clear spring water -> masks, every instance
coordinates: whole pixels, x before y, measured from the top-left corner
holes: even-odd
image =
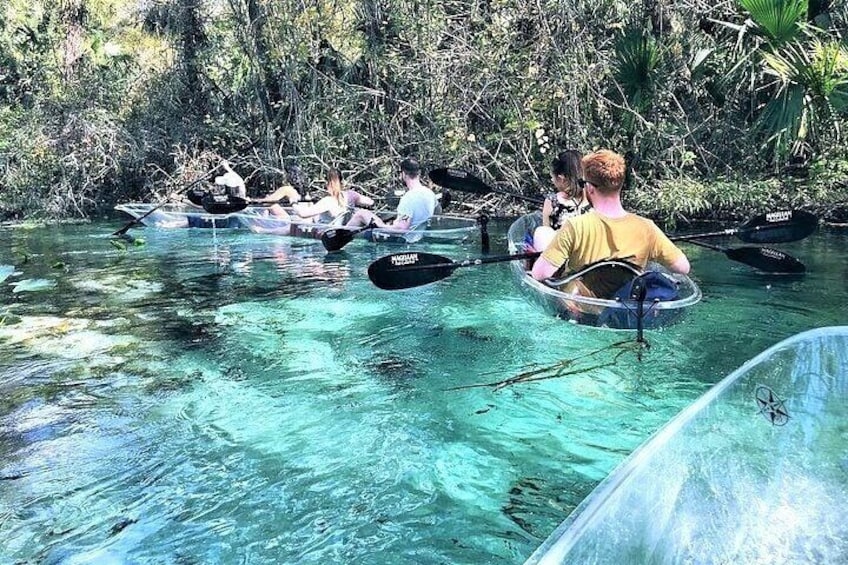
[[[807,263],[809,275],[793,279],[757,275],[715,252],[686,246],[705,297],[680,325],[647,335],[651,346],[640,363],[631,349],[616,345],[633,334],[581,328],[545,317],[518,296],[505,264],[462,269],[441,283],[403,292],[379,291],[364,275],[369,262],[396,249],[353,242],[340,254],[328,256],[319,242],[202,230],[137,230],[147,244],[118,250],[106,237],[119,223],[37,229],[0,228],[0,464],[0,563],[521,563],[601,479],[646,438],[736,366],[784,338],[812,327],[844,324],[848,318],[848,233],[824,229],[805,241],[780,247]],[[563,376],[505,387],[451,388],[508,379],[532,368],[561,368]],[[442,246],[427,250],[462,259],[479,250]],[[493,227],[493,253],[504,251],[502,225]]]

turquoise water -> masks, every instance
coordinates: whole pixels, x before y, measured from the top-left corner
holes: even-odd
[[[137,230],[147,244],[118,250],[106,237],[119,223],[37,229],[0,228],[0,405],[0,562],[231,563],[521,563],[592,488],[640,443],[722,377],[770,345],[808,328],[845,323],[848,313],[848,233],[823,230],[805,241],[780,247],[806,262],[809,275],[793,279],[756,275],[712,251],[686,246],[705,297],[679,325],[647,335],[651,346],[640,363],[625,342],[632,334],[582,328],[541,316],[515,292],[506,264],[463,269],[438,284],[402,292],[379,291],[364,275],[369,262],[396,249],[352,242],[343,253],[327,256],[319,242],[202,230]],[[454,387],[500,381],[530,370],[557,367],[572,374],[500,389]],[[427,250],[461,259],[478,251],[438,245]],[[493,252],[503,252],[505,226],[494,226]]]
[[[669,422],[594,490],[527,562],[536,565],[630,563],[643,564],[720,563],[768,564],[779,563],[844,563],[848,548],[848,526],[844,519],[848,450],[845,439],[848,416],[848,326],[811,329],[772,346],[718,383]]]

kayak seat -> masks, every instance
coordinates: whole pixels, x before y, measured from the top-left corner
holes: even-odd
[[[664,311],[651,309],[651,305],[656,302],[671,301],[679,299],[679,283],[671,277],[659,271],[648,271],[630,280],[615,293],[615,300],[632,304],[642,299],[645,314],[643,320],[644,327],[650,328],[661,323],[656,318],[662,315]],[[599,324],[612,328],[626,329],[635,328],[637,324],[635,304],[633,308],[606,308],[600,315],[598,320]]]

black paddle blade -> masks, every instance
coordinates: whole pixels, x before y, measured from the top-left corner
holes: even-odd
[[[455,189],[461,192],[473,193],[483,195],[493,192],[493,190],[481,180],[475,176],[463,170],[450,168],[438,168],[430,171],[429,176],[432,182],[443,188]]]
[[[795,258],[781,251],[770,248],[754,247],[744,246],[746,247],[731,248],[723,251],[729,259],[748,265],[761,272],[775,274],[801,274],[806,272],[806,266]]]
[[[329,252],[334,252],[340,250],[354,239],[355,236],[362,228],[349,228],[339,227],[326,230],[321,237],[321,241],[325,249]]]
[[[246,200],[241,198],[225,195],[216,195],[208,194],[202,198],[201,202],[205,211],[211,214],[228,214],[238,212],[246,208],[248,204]]]
[[[203,198],[209,192],[205,189],[201,188],[194,188],[196,189],[189,190],[186,195],[188,200],[193,204],[197,206],[203,206]]]
[[[818,224],[818,217],[808,212],[796,210],[767,213],[751,218],[739,226],[737,236],[744,242],[757,244],[766,243],[781,243],[797,241],[805,238],[814,232]]]
[[[371,263],[368,268],[368,275],[373,284],[379,288],[386,290],[400,290],[425,285],[441,280],[451,275],[454,269],[461,265],[445,257],[433,254],[418,252],[410,252],[406,253],[398,253],[385,256]]]

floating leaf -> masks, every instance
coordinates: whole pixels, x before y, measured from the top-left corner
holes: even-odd
[[[0,265],[0,282],[3,282],[5,280],[15,272],[14,267],[9,265]]]
[[[55,281],[46,279],[25,279],[13,284],[13,293],[28,292],[34,292],[52,288],[57,285]]]
[[[110,239],[112,240],[109,240],[112,245],[118,249],[124,251],[126,251],[126,245],[122,242],[118,240],[114,239]]]
[[[134,245],[137,246],[142,246],[146,244],[146,241],[142,238],[136,238],[133,242]]]

